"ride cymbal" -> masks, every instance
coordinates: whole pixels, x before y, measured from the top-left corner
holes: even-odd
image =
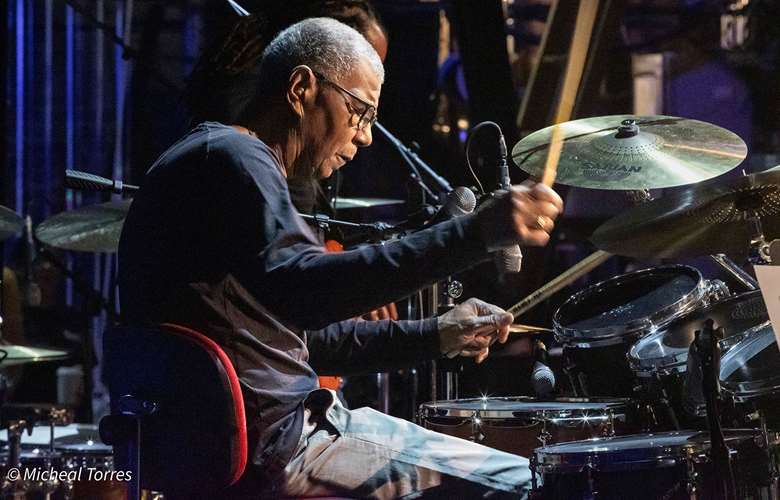
[[[88,206],[55,215],[38,225],[35,231],[36,238],[44,243],[53,247],[69,250],[89,252],[100,252],[111,253],[116,252],[123,224],[132,199],[125,199],[101,204]]]
[[[0,368],[6,368],[10,366],[14,366],[31,363],[65,360],[70,357],[67,352],[29,346],[17,345],[0,345]]]
[[[22,218],[13,211],[0,205],[0,241],[3,241],[17,234],[21,231],[23,224]]]
[[[575,120],[557,125],[562,128],[563,145],[557,171],[556,183],[575,187],[614,190],[636,190],[665,188],[696,183],[729,171],[743,161],[748,151],[744,141],[730,131],[702,121],[666,116],[613,115]],[[541,178],[554,127],[548,127],[529,135],[516,144],[512,151],[512,158],[517,166],[534,177]]]
[[[723,253],[745,253],[757,231],[755,219],[759,220],[764,235],[769,239],[780,237],[780,171],[772,170],[737,178],[715,186],[691,187],[679,193],[645,203],[609,220],[598,228],[590,239],[598,248],[614,254],[644,259],[675,257],[689,257]]]

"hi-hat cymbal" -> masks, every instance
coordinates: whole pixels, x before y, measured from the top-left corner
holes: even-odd
[[[373,198],[346,198],[340,197],[335,199],[334,206],[335,209],[349,209],[370,208],[394,205],[399,205],[404,203],[404,200],[395,199]]]
[[[125,199],[101,204],[88,206],[55,215],[38,225],[35,231],[36,238],[44,243],[53,247],[69,250],[91,252],[102,252],[111,253],[117,250],[119,240],[123,224],[132,199]]]
[[[0,368],[5,368],[18,365],[31,363],[64,360],[68,358],[69,354],[64,351],[54,350],[29,346],[17,345],[0,345]]]
[[[690,257],[720,253],[744,253],[748,248],[757,228],[752,218],[759,219],[765,236],[769,239],[780,237],[780,170],[772,170],[737,178],[715,186],[691,187],[679,193],[642,204],[606,222],[595,231],[590,239],[598,248],[615,254],[640,258]]]
[[[17,234],[21,231],[23,224],[22,218],[13,211],[0,205],[0,241],[3,241]]]
[[[747,155],[747,146],[737,135],[725,129],[702,121],[666,116],[613,115],[576,120],[560,124],[563,140],[563,145],[557,171],[556,183],[577,187],[613,190],[636,190],[665,188],[696,183],[724,173],[737,166]],[[541,179],[554,127],[548,127],[529,135],[516,144],[512,151],[512,159],[523,171]],[[626,121],[635,120],[635,128]]]

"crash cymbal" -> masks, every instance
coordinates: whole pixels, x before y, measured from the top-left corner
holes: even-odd
[[[729,171],[743,161],[748,151],[745,144],[735,133],[702,121],[666,116],[613,115],[576,120],[560,124],[564,142],[557,170],[557,183],[578,187],[612,190],[633,190],[654,189],[685,185],[699,182]],[[554,126],[529,134],[512,149],[512,158],[517,166],[534,177],[541,178]],[[635,127],[626,121],[635,120]]]
[[[23,224],[22,218],[13,211],[0,205],[0,241],[3,241],[17,234],[21,231]]]
[[[372,198],[345,198],[341,197],[335,199],[334,208],[337,209],[372,208],[393,205],[399,205],[405,202],[402,200],[394,199]]]
[[[724,253],[745,253],[756,230],[755,223],[750,218],[754,216],[760,220],[764,235],[769,239],[780,237],[780,170],[772,170],[737,178],[715,186],[692,187],[671,196],[667,196],[642,204],[606,222],[595,231],[590,240],[599,248],[614,254],[646,259],[672,257],[688,257]]]
[[[41,362],[65,360],[69,357],[68,353],[64,351],[54,350],[29,346],[17,345],[0,345],[0,368],[4,368],[24,364]]]
[[[69,250],[91,252],[116,252],[123,224],[132,199],[126,199],[101,204],[88,206],[55,215],[38,225],[35,231],[36,237],[42,242],[53,247]]]

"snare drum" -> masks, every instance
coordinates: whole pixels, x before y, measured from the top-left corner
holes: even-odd
[[[689,348],[694,339],[695,331],[703,329],[706,319],[712,318],[718,326],[725,328],[724,338],[729,339],[721,343],[722,348],[727,348],[735,342],[731,338],[747,330],[768,320],[768,314],[760,291],[756,290],[726,298],[679,318],[660,331],[647,335],[631,347],[628,358],[629,364],[648,394],[667,399],[678,420],[694,424],[692,418],[703,416],[700,408],[694,408],[695,404],[685,404],[684,387]]]
[[[626,359],[630,346],[638,340],[703,305],[716,287],[703,279],[699,271],[689,266],[675,265],[646,269],[626,274],[591,286],[577,293],[565,302],[554,314],[553,323],[556,339],[564,345],[564,363],[576,394],[583,396],[632,396],[634,387],[633,374]]]
[[[488,398],[463,399],[425,403],[421,405],[419,415],[420,424],[426,428],[449,435],[473,441],[500,450],[530,458],[534,449],[543,444],[636,432],[641,429],[639,411],[636,403],[628,399],[608,398],[595,399],[575,398],[558,398],[550,400],[539,400],[528,397],[494,397]]]
[[[537,449],[531,463],[535,478],[541,475],[541,491],[544,499],[610,499],[655,500],[659,499],[682,500],[715,498],[712,486],[714,481],[708,433],[696,431],[675,431],[661,433],[643,434],[565,443]],[[768,458],[765,437],[757,430],[724,430],[725,441],[731,450],[731,459],[737,490],[737,498],[772,499],[773,484],[771,480],[773,467]]]

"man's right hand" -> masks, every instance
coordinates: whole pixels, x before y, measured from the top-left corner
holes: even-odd
[[[555,191],[543,184],[526,182],[522,184],[513,186],[509,189],[495,192],[493,198],[482,204],[476,214],[483,239],[490,251],[503,247],[516,244],[523,246],[545,246],[549,240],[549,235],[554,226],[554,222],[563,210],[563,201]]]
[[[475,357],[477,364],[481,362],[489,355],[489,347],[497,340],[501,343],[505,343],[509,334],[509,327],[513,321],[513,315],[494,305],[475,298],[470,298],[437,318],[440,346],[440,352],[444,355],[451,357],[458,355],[466,357]]]

